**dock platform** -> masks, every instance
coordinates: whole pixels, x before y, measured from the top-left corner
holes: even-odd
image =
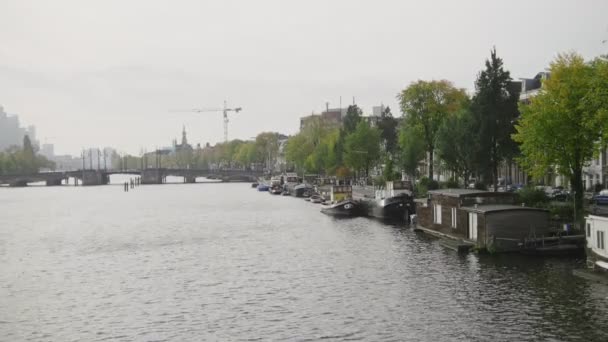
[[[440,232],[416,225],[413,230],[416,232],[421,232],[440,238],[440,245],[455,251],[459,253],[467,253],[471,251],[475,245],[473,242],[463,240]]]

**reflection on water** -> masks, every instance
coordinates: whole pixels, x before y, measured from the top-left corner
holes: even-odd
[[[20,189],[0,189],[0,299],[0,335],[3,340],[256,340],[418,340],[439,341],[469,340],[522,341],[553,340],[608,341],[608,289],[571,276],[571,268],[582,266],[583,260],[520,257],[515,255],[491,256],[459,255],[440,246],[436,241],[406,228],[361,218],[336,220],[319,213],[320,206],[299,199],[274,196],[251,189],[248,184],[179,184],[137,187],[126,194],[117,186],[83,187],[36,187]]]

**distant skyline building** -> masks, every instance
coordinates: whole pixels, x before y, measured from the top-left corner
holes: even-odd
[[[186,130],[185,125],[183,126],[181,144],[177,144],[177,139],[174,139],[173,144],[174,148],[174,152],[185,151],[191,151],[193,150],[192,146],[188,143]]]
[[[386,107],[382,104],[379,106],[373,106],[372,109],[372,115],[375,116],[381,116],[384,111]]]
[[[320,114],[311,113],[311,115],[305,116],[300,118],[300,130],[304,129],[306,126],[317,122],[325,127],[336,128],[340,128],[342,124],[342,120],[346,113],[348,108],[328,108]]]
[[[48,159],[51,160],[54,158],[54,145],[49,143],[42,144],[42,145],[39,153]]]
[[[37,149],[39,148],[39,143],[36,136],[36,130],[35,126],[31,125],[26,128],[21,127],[18,115],[12,115],[5,112],[4,107],[0,105],[0,151],[4,151],[12,146],[17,146],[21,147],[23,143],[23,139],[25,135],[28,135],[33,146]]]

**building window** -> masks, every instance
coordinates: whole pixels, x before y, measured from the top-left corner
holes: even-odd
[[[434,207],[434,223],[436,224],[440,224],[442,223],[441,210],[442,209],[440,204],[435,204]]]
[[[586,228],[587,237],[591,237],[591,224],[589,223],[587,223]]]
[[[605,247],[604,235],[604,231],[597,231],[597,238],[596,245],[598,249],[604,249]]]
[[[457,208],[451,208],[451,224],[452,228],[457,228]]]

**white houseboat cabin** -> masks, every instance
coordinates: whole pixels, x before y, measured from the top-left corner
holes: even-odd
[[[587,257],[588,265],[592,268],[605,271],[608,271],[608,216],[590,215],[586,219],[586,224],[585,228],[586,232],[587,250]]]

